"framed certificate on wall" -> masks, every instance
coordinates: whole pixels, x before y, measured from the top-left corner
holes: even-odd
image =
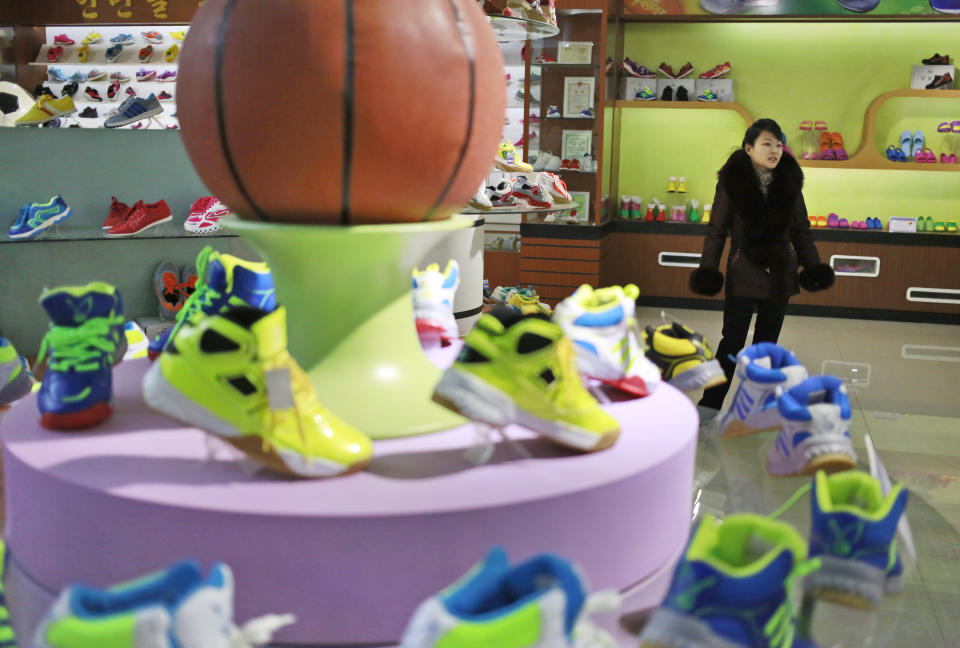
[[[588,109],[592,109],[594,104],[594,77],[564,77],[563,118],[573,118],[580,117],[583,112]]]
[[[589,130],[568,130],[564,129],[562,132],[562,138],[561,155],[563,159],[577,159],[582,162],[585,154],[591,153],[593,132]]]

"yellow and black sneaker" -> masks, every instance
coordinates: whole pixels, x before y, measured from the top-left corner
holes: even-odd
[[[710,347],[700,334],[679,323],[672,323],[659,326],[647,326],[644,330],[644,339],[647,347],[646,356],[660,368],[663,380],[683,391],[690,391],[709,388],[724,383],[726,378]]]
[[[523,315],[511,307],[498,306],[482,316],[464,340],[464,347],[455,362],[443,375],[434,390],[433,400],[466,417],[500,427],[510,424],[522,425],[560,444],[582,451],[595,451],[610,447],[619,436],[620,426],[617,420],[604,411],[583,385],[577,366],[574,348],[559,326],[543,315]]]

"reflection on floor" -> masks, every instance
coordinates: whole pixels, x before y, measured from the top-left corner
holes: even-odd
[[[854,409],[852,435],[865,470],[864,434],[869,433],[893,479],[904,483],[912,493],[907,512],[917,546],[918,562],[907,572],[905,592],[900,596],[887,598],[878,613],[867,613],[819,603],[813,617],[813,636],[823,646],[960,646],[960,419],[960,327],[952,326],[787,316],[780,343],[793,351],[812,373],[830,373],[846,380]],[[805,482],[799,478],[778,479],[767,477],[763,462],[777,435],[772,432],[731,440],[702,439],[698,454],[698,511],[719,514],[747,510],[765,514],[774,511]],[[667,314],[704,334],[714,349],[719,341],[722,319],[720,312],[672,310]],[[809,529],[809,505],[803,500],[783,517],[804,533]],[[642,308],[637,310],[640,323],[660,322],[659,309]]]

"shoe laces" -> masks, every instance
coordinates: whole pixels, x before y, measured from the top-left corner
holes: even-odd
[[[254,648],[265,645],[271,641],[274,634],[280,629],[296,622],[296,617],[291,614],[280,615],[269,614],[249,620],[241,628],[231,623],[229,629],[229,642],[230,648]]]
[[[560,410],[569,411],[581,411],[589,409],[592,398],[583,385],[576,363],[576,353],[572,344],[567,337],[562,337],[556,341],[556,353],[557,359],[556,366],[557,372],[556,379],[548,391],[549,398]]]
[[[296,423],[298,433],[305,450],[307,446],[307,431],[304,426],[304,409],[316,403],[315,392],[308,376],[292,357],[285,348],[273,357],[264,362],[264,370],[268,377],[271,372],[285,372],[288,376],[292,402],[291,407]],[[268,395],[271,424],[268,429],[277,429],[280,414],[285,410],[275,408],[269,390],[270,381],[268,378]],[[263,450],[269,450],[270,442],[267,436],[263,436]],[[275,394],[274,397],[279,400],[284,396]],[[314,411],[314,420],[320,415]]]
[[[220,293],[211,288],[205,281],[207,268],[213,249],[207,245],[199,254],[196,262],[197,274],[197,279],[194,285],[194,292],[187,300],[177,317],[177,321],[188,320],[194,312],[202,311],[203,307],[209,305],[215,299],[219,297]]]
[[[179,294],[182,285],[174,274],[170,272],[164,272],[162,276],[164,295]]]
[[[51,360],[47,366],[58,371],[66,371],[72,369],[83,372],[97,370],[101,365],[101,357],[105,354],[110,354],[116,351],[116,345],[110,338],[111,327],[123,324],[123,317],[118,315],[113,317],[103,317],[91,319],[77,327],[53,326],[43,338],[37,361],[37,365],[47,356],[47,352],[51,350]]]
[[[769,640],[770,648],[791,648],[794,644],[794,639],[796,632],[796,620],[800,606],[795,593],[795,586],[796,581],[821,568],[821,561],[818,557],[798,562],[784,580],[784,585],[787,596],[764,626],[763,630],[764,634]]]
[[[22,227],[25,223],[30,213],[30,206],[25,206],[20,208],[17,218],[13,225],[13,228],[17,228]]]
[[[616,612],[622,604],[622,596],[616,590],[602,590],[588,596],[578,620],[573,630],[573,648],[618,648],[620,645],[610,633],[596,625],[589,617],[594,614]]]

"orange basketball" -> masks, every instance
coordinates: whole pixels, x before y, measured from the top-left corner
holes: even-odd
[[[185,147],[203,182],[242,218],[285,223],[354,224],[421,221],[445,218],[468,201],[491,166],[499,141],[505,107],[503,60],[489,22],[473,0],[207,0],[194,17],[180,60],[177,107]]]

